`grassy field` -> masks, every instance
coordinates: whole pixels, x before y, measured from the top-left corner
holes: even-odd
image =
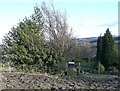
[[[80,65],[82,68],[86,68],[95,69],[96,63],[93,61],[86,62],[86,60],[82,60],[80,64]]]

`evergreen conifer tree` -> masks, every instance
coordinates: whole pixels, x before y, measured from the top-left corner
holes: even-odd
[[[103,46],[102,51],[102,55],[103,53],[102,59],[101,63],[102,61],[102,63],[105,67],[114,66],[117,60],[117,55],[115,49],[115,45],[114,40],[112,36],[110,30],[109,32],[109,27],[106,31],[106,32],[103,37],[102,48]]]
[[[101,37],[98,37],[97,44],[97,51],[96,58],[99,63],[100,60],[101,64],[102,64],[107,68],[111,66],[115,66],[115,65],[117,62],[117,54],[115,50],[115,45],[114,40],[110,31],[109,32],[109,28],[107,28],[106,32],[103,37],[99,36]]]
[[[97,55],[96,59],[99,61],[101,61],[102,57],[101,59],[102,55],[102,39],[101,34],[98,38],[97,43]]]

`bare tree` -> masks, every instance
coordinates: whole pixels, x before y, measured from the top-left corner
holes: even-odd
[[[68,29],[68,25],[67,20],[66,13],[62,13],[58,10],[55,10],[54,6],[52,2],[50,3],[51,7],[48,7],[45,2],[42,2],[42,4],[40,8],[40,11],[43,18],[44,16],[45,31],[46,29],[45,34],[46,34],[47,44],[49,41],[49,46],[53,47],[55,49],[63,53],[65,53],[65,50],[67,50],[71,44],[71,43],[73,40],[72,33],[67,31],[70,29]]]
[[[93,46],[88,42],[82,42],[84,43],[80,44],[80,49],[81,47],[80,53],[82,58],[89,58],[93,56],[93,51],[91,47]]]

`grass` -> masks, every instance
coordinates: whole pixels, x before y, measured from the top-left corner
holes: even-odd
[[[76,79],[83,78],[96,79],[103,79],[110,78],[108,79],[115,78],[119,78],[120,80],[120,77],[119,76],[115,76],[103,74],[99,74],[98,76],[98,74],[89,73],[85,74],[81,74],[77,76],[72,77]]]
[[[82,60],[80,64],[81,67],[84,68],[88,68],[95,69],[96,63],[93,61],[86,62],[86,60]]]
[[[83,73],[85,74],[81,74],[78,76],[76,77],[88,77],[101,78],[114,77],[111,75],[101,74],[97,75],[99,74],[89,73]],[[90,68],[94,69],[95,65],[95,62],[91,61],[93,62],[89,61],[91,62],[86,62],[84,59],[80,64],[81,68]],[[13,70],[13,68],[9,66],[7,62],[5,63],[0,62],[0,71],[8,71]],[[61,76],[61,74],[58,74],[54,75],[56,79],[60,76]],[[35,73],[34,71],[33,73]],[[120,77],[119,76],[119,78],[120,78]]]

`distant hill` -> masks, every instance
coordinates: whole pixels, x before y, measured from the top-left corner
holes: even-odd
[[[87,42],[97,40],[97,37],[89,37],[85,38],[75,38],[79,41],[89,41]]]
[[[97,43],[97,41],[98,37],[88,37],[86,38],[76,38],[76,42],[78,43],[82,43],[80,42],[84,41],[92,43]],[[120,44],[120,36],[113,36],[113,37],[115,41],[115,43],[116,43]]]

